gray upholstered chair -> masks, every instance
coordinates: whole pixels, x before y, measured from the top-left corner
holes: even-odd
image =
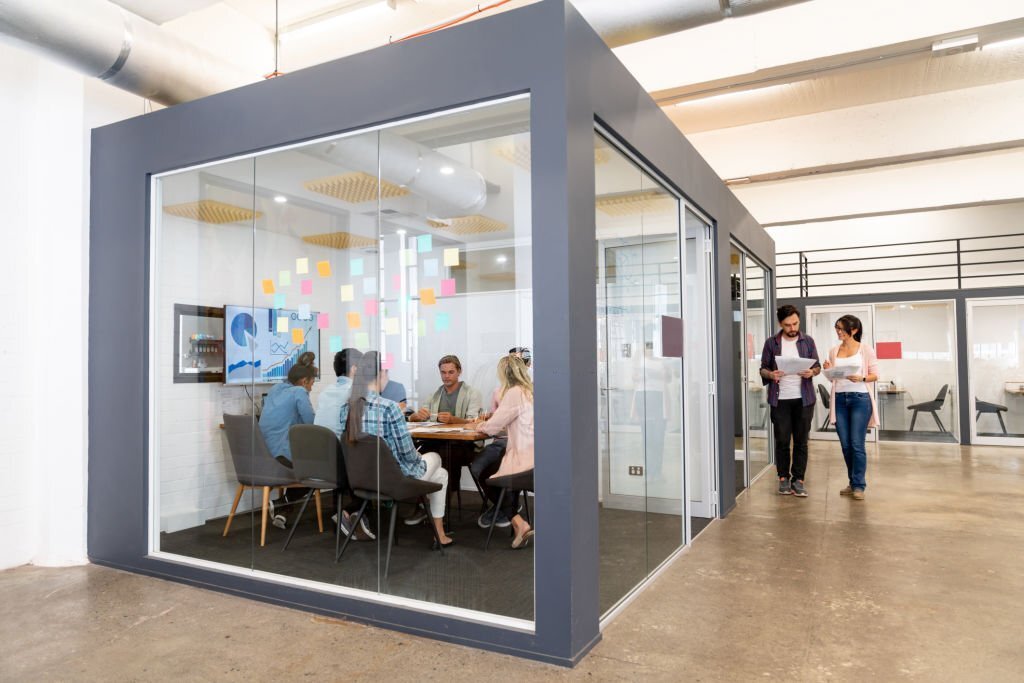
[[[909,431],[914,431],[916,420],[919,413],[924,412],[931,413],[941,433],[946,433],[947,431],[938,416],[938,412],[943,406],[950,385],[946,384],[942,386],[934,400],[920,403],[906,407],[913,412],[911,423]]]
[[[334,495],[335,509],[339,511],[335,533],[336,538],[335,553],[337,555],[340,543],[341,527],[342,518],[340,500],[342,492],[348,489],[347,479],[340,464],[342,457],[341,447],[337,437],[331,429],[322,426],[302,424],[292,426],[289,431],[289,439],[294,475],[303,486],[307,486],[310,490],[304,497],[299,511],[281,551],[287,548],[304,513],[311,497],[315,498],[316,513],[319,533],[323,533],[323,517],[320,493],[323,489],[330,489]]]
[[[268,513],[271,490],[275,488],[281,489],[302,486],[297,480],[293,471],[274,458],[266,445],[261,431],[249,415],[236,415],[224,414],[224,425],[238,483],[238,488],[222,535],[226,537],[242,495],[246,489],[262,489],[262,514],[260,546],[265,546]]]
[[[821,401],[826,413],[825,418],[822,424],[818,429],[818,431],[828,431],[831,414],[831,392],[822,384],[817,384],[817,388]]]
[[[364,434],[354,442],[349,442],[343,434],[341,442],[348,481],[355,497],[361,499],[362,503],[353,522],[353,528],[357,528],[370,501],[383,502],[392,501],[384,573],[385,580],[388,574],[398,511],[398,502],[419,502],[429,511],[426,495],[441,490],[442,484],[413,478],[404,474],[386,442],[380,437]],[[336,557],[336,561],[340,560],[352,537],[351,533],[346,539]],[[428,524],[434,535],[435,544],[443,551],[434,524]]]

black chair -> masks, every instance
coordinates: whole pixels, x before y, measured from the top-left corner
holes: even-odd
[[[822,384],[817,384],[817,388],[822,404],[826,411],[825,419],[817,431],[828,431],[830,417],[831,415],[831,395],[829,390]]]
[[[262,519],[260,543],[262,548],[265,544],[269,502],[271,489],[276,488],[282,489],[303,486],[298,481],[293,470],[285,466],[271,455],[260,430],[253,420],[253,416],[224,414],[224,425],[237,479],[239,484],[222,536],[227,536],[240,499],[245,489],[262,489]]]
[[[518,491],[523,502],[523,515],[527,522],[532,524],[529,508],[529,497],[526,493],[534,491],[534,468],[523,472],[499,477],[489,477],[486,484],[500,489],[499,497],[496,506],[495,513],[492,517],[484,547],[485,552],[487,550],[494,530],[498,514],[508,491]]]
[[[289,431],[289,438],[294,473],[299,482],[310,489],[304,498],[297,517],[282,548],[282,552],[287,548],[304,513],[311,497],[315,498],[318,528],[319,532],[323,533],[323,517],[320,493],[321,489],[330,489],[334,497],[335,509],[338,513],[336,531],[335,556],[340,548],[341,512],[341,493],[348,488],[347,479],[343,470],[343,458],[338,438],[330,428],[314,425],[293,425]]]
[[[981,415],[987,413],[995,414],[997,416],[1003,435],[1007,435],[1008,433],[1003,419],[1001,413],[1008,411],[1007,407],[1002,405],[981,401],[976,398],[975,401],[976,413],[976,422],[979,420]]]
[[[442,484],[418,479],[404,474],[385,441],[379,437],[364,434],[353,443],[342,437],[343,456],[349,484],[355,497],[363,501],[355,517],[352,528],[357,529],[370,501],[392,501],[387,545],[384,578],[388,576],[391,552],[393,547],[399,502],[420,502],[429,512],[429,505],[426,499],[428,494],[441,490]],[[352,538],[351,533],[345,540],[336,556],[336,562],[340,560]],[[438,548],[444,551],[433,524],[429,524]]]
[[[939,428],[940,433],[947,433],[947,431],[939,419],[938,412],[943,406],[948,390],[948,383],[942,386],[934,400],[908,406],[907,409],[914,411],[909,431],[914,431],[914,429],[918,413],[923,412],[931,413]]]

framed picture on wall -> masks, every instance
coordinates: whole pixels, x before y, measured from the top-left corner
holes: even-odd
[[[224,308],[182,304],[174,304],[174,348],[173,381],[179,383],[224,382]]]

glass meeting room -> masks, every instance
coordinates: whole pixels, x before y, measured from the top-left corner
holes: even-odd
[[[970,394],[973,420],[971,427],[972,443],[993,445],[1024,446],[1024,297],[967,299]]]
[[[152,395],[152,553],[379,597],[389,595],[530,627],[534,618],[534,546],[516,528],[515,517],[529,525],[536,511],[530,485],[520,482],[506,491],[512,521],[498,514],[489,544],[481,478],[467,467],[494,441],[455,423],[506,411],[511,432],[532,434],[533,363],[531,234],[530,99],[521,96],[158,176],[154,180],[153,340],[156,357]],[[283,402],[294,402],[301,423],[332,416],[345,446],[340,461],[291,434],[271,434],[267,423]],[[363,432],[384,435],[397,428],[393,415],[442,423],[437,429],[385,436],[375,454],[347,440],[349,403],[363,412]],[[435,465],[395,464],[436,452],[447,479],[443,486],[395,487],[395,472],[441,485]],[[340,476],[366,495],[333,497]],[[371,399],[378,393],[398,403],[392,410]],[[344,385],[348,402],[330,396]],[[194,306],[187,316],[173,313],[182,305]],[[340,506],[345,525],[335,524]]]

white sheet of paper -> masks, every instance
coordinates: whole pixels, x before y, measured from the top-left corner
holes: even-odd
[[[823,370],[823,373],[826,378],[830,380],[836,380],[845,379],[848,375],[853,373],[856,369],[851,366],[840,365],[829,369]]]
[[[812,367],[816,361],[812,358],[790,357],[775,356],[776,367],[787,375],[797,374]]]

